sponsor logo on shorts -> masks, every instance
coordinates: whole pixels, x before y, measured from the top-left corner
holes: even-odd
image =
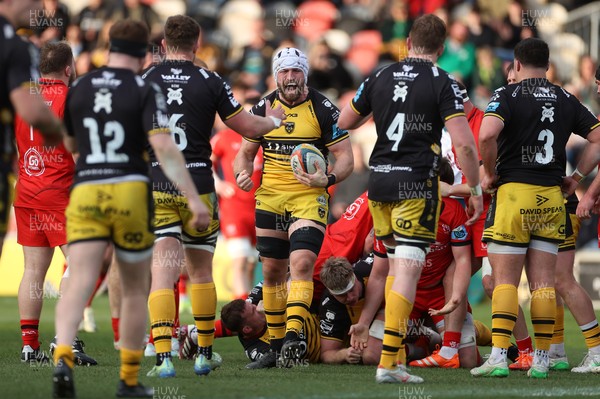
[[[143,233],[141,232],[129,232],[124,234],[123,238],[127,243],[134,244],[138,244],[142,242],[143,237]]]
[[[455,240],[464,240],[466,239],[468,235],[465,226],[461,225],[453,230],[451,234],[451,238]]]
[[[495,235],[507,240],[515,240],[516,238],[516,236],[512,234],[506,233],[495,233]]]
[[[409,220],[401,219],[397,219],[396,222],[396,226],[401,229],[407,230],[411,228],[412,226],[412,222]]]
[[[541,195],[537,194],[536,195],[536,206],[540,206],[549,200],[549,198],[547,198]]]

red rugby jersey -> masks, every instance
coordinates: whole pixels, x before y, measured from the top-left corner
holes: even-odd
[[[69,201],[69,191],[74,173],[74,162],[71,154],[62,143],[54,147],[45,147],[42,134],[30,126],[17,114],[15,121],[15,132],[18,155],[18,163],[19,167],[14,206],[50,210],[56,210],[65,209]],[[63,118],[68,87],[60,80],[42,78],[39,82],[41,93],[46,103],[59,118]]]

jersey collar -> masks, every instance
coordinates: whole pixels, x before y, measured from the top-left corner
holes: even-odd
[[[302,101],[293,105],[290,105],[286,102],[283,99],[279,94],[279,89],[276,89],[275,94],[276,92],[276,99],[282,104],[288,108],[294,108],[299,106],[308,101],[311,97],[312,92],[312,88],[308,87],[308,92],[306,98]]]
[[[400,62],[411,63],[429,64],[434,65],[432,64],[434,63],[429,60],[422,58],[410,57],[408,57],[403,60]]]
[[[66,86],[64,82],[63,81],[58,79],[45,78],[41,77],[43,78],[40,78],[38,83],[41,85],[61,85]]]

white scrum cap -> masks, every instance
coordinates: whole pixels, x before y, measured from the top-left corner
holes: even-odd
[[[280,50],[274,55],[272,63],[272,73],[276,81],[278,72],[282,70],[296,68],[302,70],[304,74],[304,81],[307,82],[309,66],[308,65],[308,60],[305,54],[301,51],[295,48],[286,47]]]

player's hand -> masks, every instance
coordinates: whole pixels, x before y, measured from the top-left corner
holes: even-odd
[[[266,100],[265,115],[267,117],[272,116],[276,118],[280,119],[283,121],[285,120],[287,116],[286,117],[285,111],[281,105],[282,104],[277,104],[277,106],[273,108],[271,106],[271,102],[268,100]]]
[[[294,175],[298,181],[305,185],[309,187],[319,187],[324,188],[327,186],[328,180],[327,176],[325,172],[315,160],[314,165],[316,169],[315,173],[309,174],[300,170],[294,173]]]
[[[563,191],[563,196],[566,198],[573,194],[579,184],[572,176],[564,176],[562,181],[561,188],[562,193]]]
[[[497,185],[498,176],[494,173],[495,174],[490,174],[484,173],[484,174],[481,180],[481,186],[484,193],[486,193],[490,194],[496,191],[497,188],[496,183]]]
[[[440,192],[442,197],[449,197],[450,195],[451,185],[445,182],[440,181],[439,186]]]
[[[235,192],[235,186],[229,182],[228,182],[224,180],[215,178],[215,193],[222,198],[230,198],[234,196]]]
[[[361,362],[362,358],[362,352],[361,350],[357,350],[351,347],[347,348],[346,349],[346,357],[345,359],[347,363],[352,364],[357,364]]]
[[[236,177],[236,183],[238,187],[244,191],[249,192],[254,186],[254,184],[249,174],[246,170],[242,170]]]
[[[369,329],[367,325],[363,324],[354,324],[349,328],[350,341],[351,347],[357,350],[364,350],[367,346],[369,335]]]
[[[428,312],[430,316],[438,316],[445,315],[452,312],[459,306],[462,301],[460,298],[451,298],[444,306],[442,309],[438,310],[431,308],[430,308]]]
[[[597,200],[591,196],[586,193],[580,200],[576,210],[576,214],[579,218],[584,219],[589,219],[596,205]]]
[[[473,225],[480,217],[483,211],[483,195],[473,196],[469,197],[467,213],[470,219],[466,222],[466,225]]]
[[[204,231],[209,227],[211,220],[211,215],[206,205],[201,201],[199,197],[188,198],[188,209],[193,213],[192,219],[188,222],[189,227],[195,229],[199,231]]]

